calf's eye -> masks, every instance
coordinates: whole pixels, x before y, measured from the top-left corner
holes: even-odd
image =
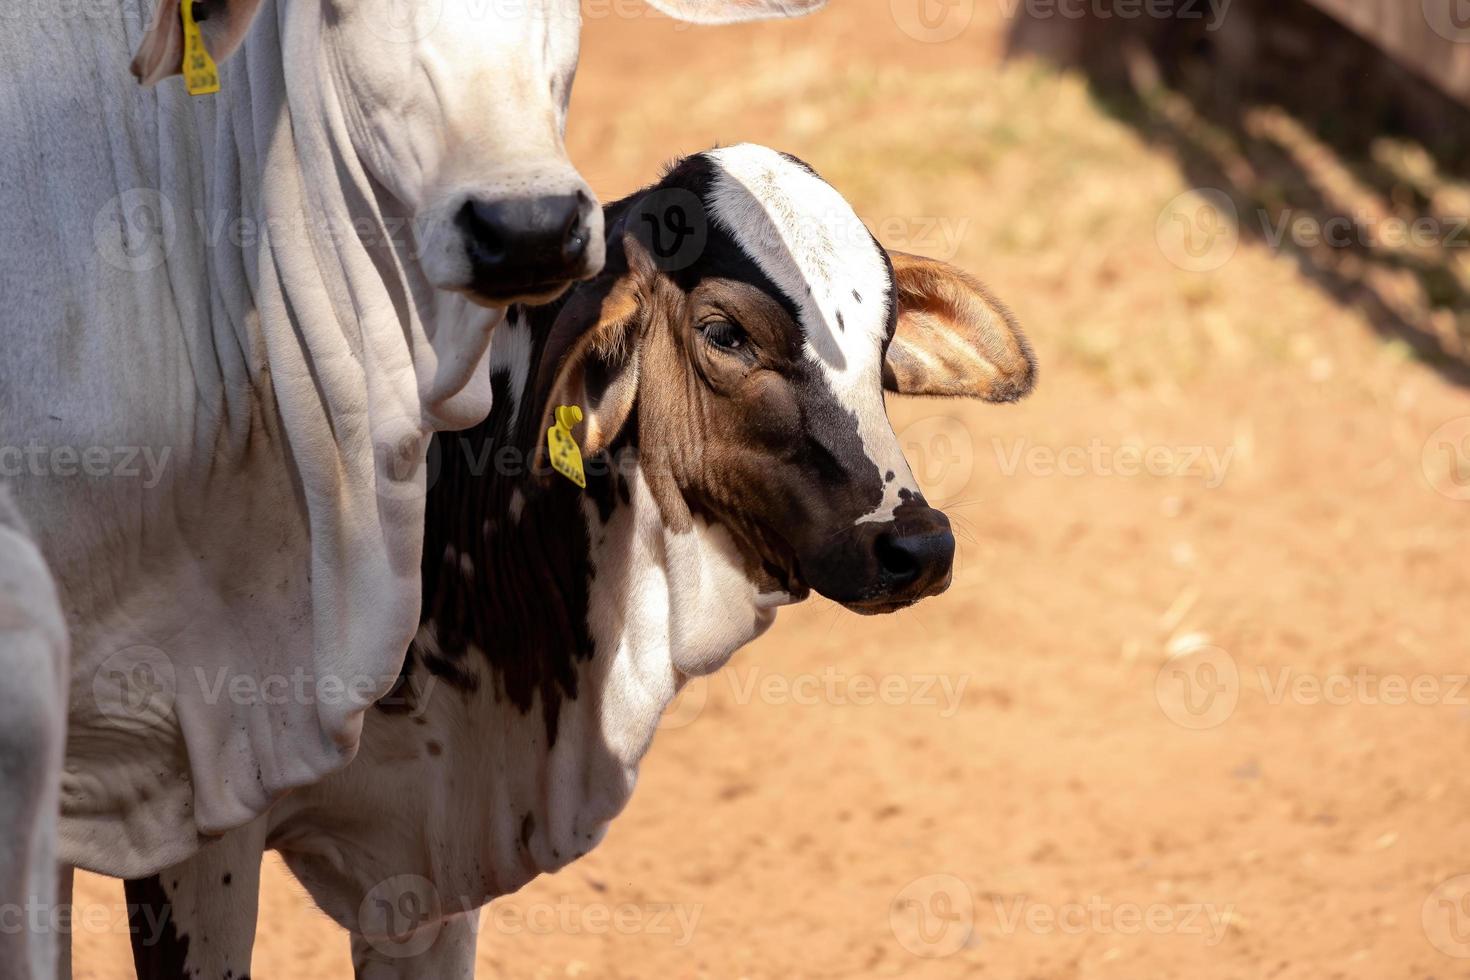
[[[748,339],[747,335],[743,329],[737,325],[728,321],[715,320],[703,322],[700,326],[700,331],[708,342],[720,349],[730,351],[737,351],[744,348]]]

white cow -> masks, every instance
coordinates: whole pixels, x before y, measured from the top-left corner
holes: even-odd
[[[321,908],[349,931],[359,978],[472,979],[478,907],[592,850],[628,799],[662,713],[684,681],[715,670],[771,624],[778,608],[816,591],[860,613],[891,613],[949,586],[955,542],[945,515],[925,504],[885,413],[884,393],[960,396],[1004,403],[1025,396],[1035,381],[1034,359],[1014,318],[974,279],[945,263],[882,250],[839,194],[801,162],[761,146],[738,145],[688,157],[653,187],[607,208],[608,267],[557,305],[514,309],[493,340],[489,369],[496,400],[489,419],[465,432],[437,435],[425,537],[421,623],[399,688],[367,714],[360,756],[182,867],[129,885],[129,899],[171,925],[164,935],[132,935],[142,975],[236,976],[249,966],[261,849],[276,848]],[[585,490],[538,465],[554,409],[567,404],[586,412],[573,432],[585,454]]]
[[[365,708],[391,687],[418,620],[425,447],[431,432],[482,420],[491,400],[484,360],[498,308],[516,299],[545,299],[602,265],[600,212],[563,152],[562,131],[579,42],[577,0],[423,0],[160,0],[149,27],[142,0],[95,3],[8,0],[0,45],[0,462],[56,580],[73,652],[59,850],[62,861],[119,876],[142,876],[185,860],[204,844],[255,819],[286,793],[343,767],[356,753]],[[674,16],[713,21],[802,13],[822,0],[653,0]],[[219,62],[219,93],[191,99],[171,74],[201,64],[187,23],[198,24],[202,46]],[[22,804],[35,798],[21,783],[0,790]],[[268,695],[247,705],[236,693],[244,686]],[[128,68],[152,88],[126,85]]]
[[[0,485],[0,676],[6,679],[0,686],[0,772],[8,788],[0,794],[0,826],[6,827],[7,843],[0,851],[0,895],[21,896],[43,908],[56,899],[56,829],[53,814],[57,804],[66,705],[67,635],[54,587],[40,554],[29,538],[24,523]],[[0,977],[48,977],[55,971],[54,945],[44,936],[33,936],[19,929],[23,908],[7,907],[5,928],[0,929]]]

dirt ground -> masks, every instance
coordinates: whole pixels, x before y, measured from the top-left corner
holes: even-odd
[[[1180,237],[1212,228],[1179,156],[1069,73],[1001,57],[1007,4],[978,4],[957,38],[926,42],[901,0],[846,0],[809,22],[695,30],[650,17],[590,16],[569,139],[573,158],[607,199],[647,182],[667,158],[719,142],[761,141],[803,156],[850,198],[888,245],[951,259],[985,278],[1019,313],[1040,355],[1042,382],[1030,401],[1008,408],[897,400],[890,407],[920,481],[953,516],[963,540],[953,589],[900,616],[863,620],[819,599],[782,613],[773,631],[679,701],[650,753],[635,800],[590,857],[493,905],[483,920],[479,977],[575,977],[1422,978],[1470,977],[1470,693],[1464,623],[1470,529],[1470,397],[1452,369],[1384,330],[1384,319],[1449,336],[1466,315],[1416,276],[1428,263],[1465,288],[1465,251],[1429,246],[1399,263],[1339,255],[1328,278],[1310,248],[1243,231],[1197,242]],[[1413,148],[1387,141],[1370,163],[1393,170],[1412,195],[1367,184],[1293,120],[1263,109],[1251,130],[1300,163],[1321,196],[1345,195],[1380,224],[1405,208],[1440,217],[1470,213],[1470,193]],[[269,858],[254,977],[350,977],[346,937]],[[77,936],[79,979],[131,977],[125,934],[116,928]],[[78,901],[121,903],[118,884],[83,875]]]

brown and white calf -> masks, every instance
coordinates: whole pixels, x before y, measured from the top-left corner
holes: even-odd
[[[741,144],[688,157],[649,190],[606,209],[607,270],[554,305],[514,309],[491,343],[492,414],[474,430],[437,437],[424,552],[422,621],[399,688],[367,721],[360,756],[342,772],[282,800],[259,829],[259,845],[276,848],[322,908],[351,932],[359,976],[472,977],[475,908],[587,853],[626,804],[661,714],[686,679],[715,670],[772,623],[776,609],[817,591],[862,614],[894,611],[948,587],[955,544],[946,518],[924,502],[885,414],[884,391],[1012,401],[1032,388],[1034,361],[1013,317],[972,278],[941,262],[883,251],[840,195],[800,161],[765,148]],[[580,406],[586,419],[573,430],[586,459],[585,491],[543,465],[547,430],[558,405]],[[256,867],[247,851],[216,855],[189,902],[218,902],[224,876],[253,889]],[[209,968],[242,972],[217,946],[230,929],[216,925]],[[165,873],[150,887],[165,901],[182,887]],[[175,909],[176,941],[203,930]]]

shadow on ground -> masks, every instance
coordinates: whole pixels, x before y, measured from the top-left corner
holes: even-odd
[[[1470,111],[1331,19],[1298,0],[1238,0],[1216,30],[1205,20],[1020,18],[1008,37],[1008,54],[1039,56],[1083,69],[1101,106],[1176,158],[1192,187],[1224,193],[1191,196],[1177,205],[1187,236],[1202,249],[1227,229],[1292,256],[1305,276],[1340,302],[1361,310],[1384,338],[1402,345],[1457,385],[1470,385]]]

